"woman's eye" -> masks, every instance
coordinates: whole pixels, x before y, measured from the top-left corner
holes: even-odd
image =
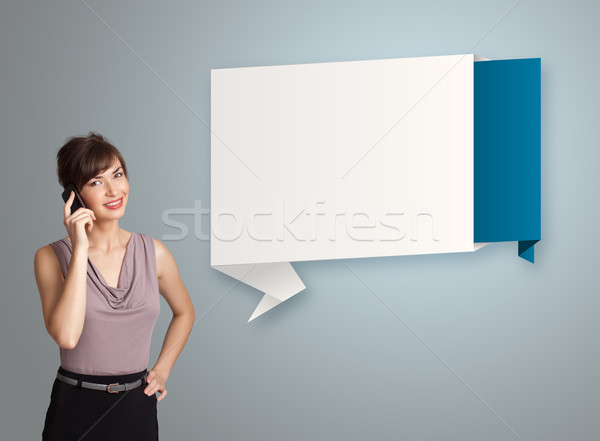
[[[121,172],[119,172],[115,174],[114,177],[122,177],[123,175],[123,173]],[[94,181],[89,184],[92,186],[96,186],[95,184],[99,182],[99,183],[103,182],[98,180],[96,181]]]

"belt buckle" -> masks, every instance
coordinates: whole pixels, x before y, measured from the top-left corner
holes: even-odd
[[[117,393],[121,392],[117,390],[114,391],[111,391],[110,387],[113,386],[119,385],[119,383],[111,383],[113,384],[108,384],[106,389],[108,393]]]

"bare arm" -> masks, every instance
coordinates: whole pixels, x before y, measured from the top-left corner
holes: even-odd
[[[71,214],[71,208],[75,195],[73,191],[63,207],[64,224],[72,244],[72,254],[65,279],[62,274],[57,257],[51,245],[44,246],[37,251],[34,258],[34,272],[41,300],[45,325],[49,334],[61,348],[72,349],[77,345],[83,329],[86,306],[86,295],[87,265],[89,245],[86,230],[92,231],[95,215],[92,210],[81,207]]]
[[[181,279],[174,259],[171,253],[161,241],[154,239],[156,253],[159,290],[169,305],[173,313],[173,317],[167,331],[158,360],[152,369],[160,373],[165,381],[168,377],[176,360],[184,347],[195,320],[195,310],[186,288]]]
[[[49,244],[36,252],[34,259],[34,272],[41,300],[44,319],[46,329],[49,334],[61,348],[71,349],[76,346],[82,331],[84,322],[86,305],[87,249],[78,249],[74,250],[70,261],[66,278],[63,277],[56,254]]]

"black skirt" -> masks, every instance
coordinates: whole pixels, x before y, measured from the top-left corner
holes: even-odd
[[[117,441],[122,440],[140,440],[149,441],[158,439],[157,400],[156,393],[151,396],[145,395],[146,382],[135,389],[113,393],[77,387],[63,382],[56,378],[53,384],[50,404],[47,411],[42,436],[43,441],[59,440],[63,441],[78,440],[88,441],[105,440]],[[69,377],[102,384],[133,382],[143,376],[147,370],[131,374],[102,376],[75,373],[59,367],[58,372]]]

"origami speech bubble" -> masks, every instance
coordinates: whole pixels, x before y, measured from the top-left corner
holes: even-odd
[[[533,263],[533,246],[540,238],[540,58],[491,61],[473,54],[462,55],[217,69],[211,71],[211,266],[265,293],[249,321],[306,288],[289,262],[475,251],[490,242],[519,241],[519,255]]]

